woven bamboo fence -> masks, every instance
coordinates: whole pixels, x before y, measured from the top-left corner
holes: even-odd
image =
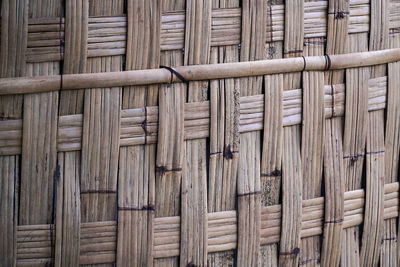
[[[172,0],[1,0],[0,66],[0,266],[76,266],[81,265],[128,266],[400,266],[400,246],[398,242],[400,130],[400,0]]]

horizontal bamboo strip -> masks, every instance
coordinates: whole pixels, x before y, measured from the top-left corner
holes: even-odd
[[[271,74],[305,71],[313,71],[333,70],[376,65],[394,62],[400,60],[400,48],[374,51],[325,56],[301,57],[243,62],[182,66],[173,68],[184,77],[187,81],[256,76]],[[42,76],[30,78],[8,78],[0,79],[0,95],[21,94],[63,90],[69,90],[91,88],[96,88],[115,87],[133,85],[143,85],[176,82],[181,80],[166,69],[150,69],[148,70],[140,70],[116,72],[83,74],[72,74],[48,76]]]
[[[126,109],[121,111],[121,121],[120,146],[130,146],[157,142],[158,126],[158,107],[155,106],[132,109]],[[185,103],[185,120],[184,124],[185,132],[185,140],[209,137],[210,113],[209,101],[189,103]],[[58,151],[75,151],[81,149],[82,130],[83,120],[82,114],[59,116],[58,133]],[[245,132],[263,130],[264,106],[264,95],[254,95],[256,96],[240,97],[240,132]],[[6,120],[0,122],[0,155],[16,155],[21,153],[22,120]],[[302,117],[302,88],[283,92],[283,126],[297,125],[301,123]],[[331,118],[333,114],[340,116],[344,116],[344,97],[345,91],[344,84],[338,84],[333,86],[325,85],[325,118]],[[387,76],[369,79],[369,111],[381,110],[386,108]],[[146,124],[145,128],[142,126]]]
[[[64,36],[64,18],[37,18],[29,20],[28,35],[27,62],[59,61],[65,56],[60,51],[60,46]],[[88,57],[95,57],[117,55],[124,55],[126,51],[126,17],[122,16],[114,17],[90,17],[88,28]],[[219,8],[212,10],[211,46],[236,45],[240,44],[241,8]],[[160,50],[178,50],[184,48],[185,16],[185,11],[168,11],[163,13],[162,17]],[[325,37],[327,20],[326,16],[327,6],[327,1],[318,1],[314,2],[305,2],[304,7],[304,38]],[[370,11],[369,1],[351,1],[349,19],[349,33],[355,33],[368,32],[370,27],[369,21]],[[267,8],[266,13],[271,16],[266,26],[267,41],[282,41],[284,37],[284,5],[277,4]],[[399,3],[393,2],[389,16],[389,28],[394,29],[400,27]]]
[[[106,221],[102,222],[81,223],[80,264],[89,264],[113,262],[115,258],[117,227],[117,221]],[[30,225],[18,226],[17,233],[17,253],[18,263],[36,263],[40,261],[51,262],[51,248],[54,232],[54,224],[46,225]],[[208,213],[208,253],[234,249],[237,245],[237,212],[233,210],[218,212]],[[154,231],[154,246],[153,257],[158,258],[179,256],[180,238],[180,216],[155,218],[153,223]],[[303,238],[322,234],[324,214],[324,197],[303,200],[303,211],[301,237]],[[279,242],[281,219],[281,205],[261,207],[261,245]],[[344,228],[353,227],[363,223],[364,189],[345,192],[344,197]],[[399,182],[385,184],[384,207],[384,220],[398,217],[399,191]]]

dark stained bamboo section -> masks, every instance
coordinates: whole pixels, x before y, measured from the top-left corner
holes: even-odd
[[[399,226],[400,104],[400,0],[50,0],[0,0],[0,237],[0,266],[304,266],[400,266]]]

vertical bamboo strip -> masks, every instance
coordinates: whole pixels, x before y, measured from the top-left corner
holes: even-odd
[[[55,255],[55,266],[79,266],[80,240],[80,225],[81,219],[79,187],[80,169],[80,156],[78,152],[62,152],[58,154],[58,159],[59,165],[55,176],[59,179],[55,180],[57,186],[56,201],[57,205],[56,212],[56,232]]]
[[[285,16],[284,45],[284,57],[292,57],[301,56],[303,52],[304,30],[304,0],[299,0],[289,1],[285,0]]]
[[[238,206],[238,235],[237,262],[238,266],[255,266],[259,265],[261,214],[261,185],[260,176],[261,132],[249,132],[240,135],[238,182],[237,180]],[[263,59],[264,55],[265,37],[265,2],[261,0],[247,0],[242,2],[242,17],[240,61],[250,61]],[[261,94],[263,81],[261,77],[241,78],[240,96],[248,96]]]
[[[25,50],[27,42],[28,20],[28,0],[2,0],[0,3],[1,16],[0,55],[0,78],[25,76]],[[1,216],[0,225],[0,234],[3,238],[0,247],[0,266],[15,266],[17,255],[17,238],[18,212],[19,198],[18,194],[19,184],[20,168],[19,164],[20,156],[0,156],[0,212]],[[23,96],[2,96],[0,99],[0,120],[21,118],[22,114],[22,104]]]
[[[237,152],[239,149],[239,118],[240,108],[239,97],[240,95],[238,79],[224,79],[210,81],[210,111],[211,115],[210,130],[209,182],[208,183],[208,213],[213,212],[235,210],[236,206],[236,187],[239,156]],[[212,47],[210,54],[210,63],[239,62],[239,49],[237,45]],[[226,265],[224,266],[234,265],[234,253],[231,251],[222,251],[224,252],[208,253],[208,265],[215,266]],[[213,0],[213,8],[231,8],[239,6],[239,1],[235,0]]]
[[[384,184],[384,165],[385,161],[384,144],[384,123],[383,112],[378,111],[368,112],[368,120],[366,160],[366,191],[365,207],[363,227],[362,244],[360,254],[360,264],[363,266],[378,266],[379,263],[380,249],[382,241],[383,226],[384,194],[383,190]]]
[[[65,39],[63,71],[63,74],[84,73],[86,68],[86,67],[88,32],[88,17],[89,13],[88,9],[89,5],[89,0],[66,0],[65,5]],[[84,90],[74,90],[70,91],[62,91],[60,97],[60,115],[80,114],[83,113],[83,102]]]
[[[326,121],[324,152],[324,173],[325,195],[325,207],[324,230],[321,255],[321,266],[339,266],[340,260],[340,255],[341,249],[343,232],[342,234],[344,215],[344,189],[345,185],[344,176],[343,151],[342,140],[343,133],[342,120],[334,118]]]
[[[300,130],[299,126],[284,127],[283,136],[282,177],[282,220],[280,246],[279,266],[297,265],[299,260],[300,248],[300,236],[302,209],[301,203],[302,195],[302,177],[300,145]],[[304,0],[296,0],[294,1],[285,1],[285,24],[284,35],[284,57],[293,57],[303,55],[304,24],[303,20],[304,14]],[[301,73],[284,74],[284,86],[285,90],[300,88],[301,82]]]
[[[117,202],[116,195],[117,187],[118,165],[120,130],[121,88],[115,87],[114,88],[90,89],[85,89],[84,100],[81,164],[81,214],[82,222],[94,222],[115,220]],[[109,56],[105,57],[96,57],[87,59],[86,69],[86,73],[121,71],[123,58],[120,56]],[[89,16],[119,16],[123,15],[124,7],[124,1],[120,0],[114,0],[110,1],[89,1]],[[115,248],[111,248],[102,254],[110,255],[105,263],[111,266],[115,261]]]
[[[282,170],[282,151],[283,129],[282,121],[283,113],[283,75],[273,75],[271,76],[264,76],[265,87],[264,90],[264,130],[261,166],[261,180],[262,196],[261,200],[263,206],[269,206],[279,204],[281,192]],[[266,36],[265,55],[265,59],[271,59],[282,58],[283,42],[272,42],[274,39],[273,28],[274,18],[272,9],[276,5],[284,5],[284,0],[266,1],[266,12],[267,30],[270,34]],[[260,247],[260,257],[261,266],[278,266],[278,250],[279,244],[275,243]],[[265,237],[261,236],[261,240]]]
[[[96,17],[97,16],[121,16],[123,12],[124,8],[125,1],[121,0],[90,0],[89,11],[90,16]]]
[[[63,1],[47,0],[29,0],[29,16],[33,18],[56,18],[61,15],[60,13],[60,9],[62,5]]]
[[[20,224],[44,224],[52,222],[53,214],[53,183],[56,166],[57,153],[56,148],[57,128],[58,114],[58,92],[45,93],[26,95],[24,97],[23,141],[22,146],[21,185],[20,214]],[[39,63],[43,66],[36,65],[33,74],[38,74],[39,68],[43,68],[45,63]],[[53,65],[51,64],[47,75],[54,74],[52,70]]]
[[[385,150],[385,183],[388,183],[392,181],[398,181],[399,174],[400,154],[400,92],[398,89],[400,82],[400,62],[388,64],[388,80],[387,103],[386,121]],[[396,251],[387,256],[385,252],[390,249],[383,248],[382,251],[381,257],[386,259],[381,262],[391,264],[394,266],[400,266],[400,258],[397,256],[400,255],[398,240],[398,226],[395,219],[390,225],[390,229],[386,228],[384,232],[383,243],[383,247],[389,246],[391,251]],[[395,48],[400,47],[400,33],[392,35],[390,39],[390,47]],[[387,227],[388,222],[385,222]]]
[[[81,205],[80,201],[81,159],[79,152],[58,152],[58,158],[59,178],[57,182],[56,234],[55,255],[55,266],[69,266],[79,264],[80,241]],[[65,1],[65,40],[63,70],[63,74],[76,73],[84,73],[86,68],[88,19],[88,0],[81,1],[71,0]],[[80,114],[83,110],[83,98],[84,90],[77,91],[61,92],[60,97],[60,107],[59,111],[60,115]]]
[[[159,217],[176,216],[180,215],[181,207],[181,192],[182,172],[162,173],[157,171],[155,185],[155,217]],[[184,61],[182,50],[174,50],[172,51],[165,51],[161,53],[161,59],[160,64],[167,66],[178,66],[183,65],[183,59]],[[163,11],[185,10],[185,0],[165,0],[163,3]],[[168,258],[154,259],[154,266],[179,266],[179,257],[170,257]],[[183,159],[183,151],[175,149],[175,147],[171,147],[175,156],[172,163],[175,165],[179,165],[183,168],[184,164]],[[173,84],[172,87],[176,90],[184,90],[184,95],[186,95],[185,88],[183,89],[177,84]],[[183,146],[183,144],[176,144],[176,146],[181,145]],[[165,91],[170,89],[161,89]]]
[[[26,64],[25,53],[27,44],[28,22],[28,0],[3,0],[0,2],[1,6],[1,22],[0,55],[0,77],[4,78],[9,77],[18,77],[25,76],[25,70]],[[21,118],[22,114],[22,106],[23,96],[0,96],[0,118],[5,119],[14,119]]]
[[[209,177],[208,196],[208,212],[213,212],[235,210],[236,206],[236,187],[238,166],[239,154],[238,156],[239,144],[239,88],[237,79],[225,79],[223,80],[214,80],[210,82],[210,100],[211,112],[210,135]],[[238,61],[238,46],[228,46],[211,48],[211,63],[234,62]],[[210,265],[220,261],[227,261],[226,264],[233,264],[233,255],[232,251],[228,251],[209,254],[208,261]]]
[[[367,266],[375,266],[379,264],[379,257],[381,253],[381,245],[383,242],[383,232],[391,230],[395,220],[383,221],[383,188],[385,181],[385,152],[379,152],[385,150],[385,143],[384,138],[385,134],[384,123],[385,119],[384,110],[379,110],[368,113],[367,156],[367,181],[365,211],[363,233],[361,249],[361,264]],[[371,14],[370,23],[369,50],[379,50],[389,48],[389,18],[388,14],[389,10],[389,5],[387,1],[375,0],[371,0]],[[375,66],[371,68],[371,78],[385,76],[387,71],[385,65]],[[396,257],[396,252],[393,241],[390,240],[382,247],[385,251],[385,255],[389,257]],[[381,257],[382,266],[394,266],[389,262],[387,257]],[[390,236],[395,234],[395,232],[390,232]]]
[[[157,174],[157,182],[163,187],[158,187],[156,193],[156,200],[157,206],[156,213],[157,217],[162,215],[169,216],[174,213],[176,214],[180,210],[174,210],[174,204],[179,208],[179,196],[182,177],[182,171],[184,155],[184,86],[179,84],[161,86],[159,93],[159,128],[157,150],[156,168]],[[191,234],[195,234],[196,229],[191,229]]]
[[[183,170],[181,204],[181,232],[180,265],[185,266],[191,264],[203,266],[207,264],[208,228],[207,211],[207,167],[206,163],[207,159],[207,143],[205,138],[198,140],[188,140],[185,144],[185,164]],[[211,34],[211,16],[212,4],[211,0],[186,0],[185,46],[184,57],[185,65],[202,64],[209,64]],[[208,99],[208,82],[190,82],[188,86],[188,102],[193,102],[204,101]]]
[[[155,145],[120,147],[120,155],[118,189],[118,227],[117,266],[151,266],[153,262],[152,258],[153,236],[152,225],[154,213],[155,153]],[[155,68],[159,67],[160,55],[160,40],[161,4],[157,1],[127,1],[127,31],[126,70],[138,69]],[[153,105],[157,105],[157,95],[158,85],[146,87],[124,87],[122,104],[123,108],[134,108]],[[143,126],[146,131],[146,117]]]
[[[337,113],[335,108],[335,98],[333,98],[333,107],[332,112],[333,118],[326,120],[326,129],[324,139],[325,144],[324,155],[324,174],[325,196],[325,219],[321,253],[321,265],[325,267],[330,266],[339,266],[341,250],[344,213],[344,183],[343,140],[343,129],[342,125],[343,121],[341,117],[335,117]],[[348,47],[349,2],[345,0],[329,0],[328,5],[328,17],[326,51],[327,55],[347,53]],[[330,71],[325,76],[325,83],[331,85],[343,83],[344,79],[344,71]],[[333,95],[335,95],[334,88],[332,85]]]
[[[262,204],[266,206],[275,205],[279,204],[282,170],[282,160],[283,118],[283,74],[265,76],[264,111],[264,129],[261,168],[262,198]],[[277,266],[278,262],[278,248],[277,244],[272,244],[261,248],[261,266]]]
[[[21,177],[20,210],[20,214],[19,223],[23,225],[42,224],[49,224],[54,222],[55,198],[54,200],[55,181],[57,177],[56,169],[57,165],[57,140],[58,120],[59,94],[56,90],[55,92],[24,95],[22,145]],[[54,1],[45,6],[34,1],[29,3],[29,17],[33,19],[42,19],[60,17],[62,8],[60,1]],[[60,74],[60,63],[55,61],[51,62],[44,62],[27,64],[26,71],[26,76],[43,76]],[[48,262],[53,262],[53,253],[49,253],[44,260]],[[54,244],[51,244],[51,252],[54,248]],[[34,256],[30,260],[34,263]]]
[[[391,229],[390,221],[385,223],[383,219],[384,199],[384,194],[383,190],[385,181],[385,143],[384,138],[385,134],[384,129],[384,110],[373,111],[368,113],[368,118],[366,168],[366,193],[365,208],[363,230],[360,258],[360,264],[363,266],[377,266],[379,263],[379,259],[383,237],[384,224],[388,225],[388,229]],[[389,47],[388,8],[386,1],[378,0],[371,0],[371,14],[370,23],[369,50],[377,50],[384,49]],[[386,75],[386,65],[376,66],[371,68],[371,78],[380,77]],[[387,254],[395,253],[395,250],[387,251]],[[386,263],[387,267],[392,264]],[[383,258],[382,263],[386,262]]]
[[[2,240],[0,244],[0,266],[16,266],[17,250],[17,236],[18,208],[19,162],[19,156],[1,156],[0,159],[0,215],[0,233],[2,237]]]
[[[389,183],[398,181],[400,148],[400,105],[399,107],[400,99],[400,93],[398,88],[400,73],[400,65],[398,61],[397,63],[390,63],[388,66],[388,86],[386,119],[385,148],[385,183]],[[397,242],[398,237],[397,230],[396,219],[388,219],[390,220],[385,220],[381,253],[381,266],[398,266],[399,264],[397,256],[399,252],[397,251],[398,247]]]
[[[81,164],[81,185],[82,207],[82,222],[89,222],[109,220],[113,220],[115,215],[115,208],[119,143],[120,113],[120,88],[106,88],[97,90],[85,89],[84,105]],[[122,65],[119,56],[112,57],[94,58],[88,60],[87,72],[117,71],[121,70]]]
[[[368,96],[367,92],[368,88],[369,68],[354,68],[346,70],[345,121],[344,127],[343,150],[345,182],[345,191],[360,189],[362,182],[362,174],[364,159],[366,140],[367,128]],[[341,261],[344,266],[359,266],[359,230],[357,226],[345,229],[343,237]],[[350,47],[350,51],[365,51],[367,46],[366,37],[364,34],[357,34],[355,35],[350,35],[349,41]]]
[[[303,112],[301,146],[301,157],[303,181],[303,190],[302,188],[303,199],[312,199],[321,196],[322,171],[323,161],[325,121],[325,111],[324,104],[325,100],[324,79],[324,72],[311,71],[309,72],[303,72],[303,103],[302,108]],[[306,266],[320,266],[320,239],[318,235],[313,237],[303,238],[301,241],[301,247],[299,265]],[[323,54],[324,43],[322,39],[318,38],[310,38],[305,43],[305,56],[318,56]]]

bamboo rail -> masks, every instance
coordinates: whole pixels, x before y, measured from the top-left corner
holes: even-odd
[[[304,71],[318,71],[337,70],[355,67],[362,67],[394,62],[400,60],[400,48],[392,49],[335,55],[303,57],[230,63],[196,65],[172,67],[174,70],[183,76],[186,81],[192,81],[233,78]],[[22,94],[91,88],[100,88],[157,84],[175,82],[183,82],[180,78],[168,70],[162,68],[158,69],[152,69],[128,71],[84,74],[70,74],[47,76],[39,76],[31,78],[6,78],[0,79],[0,95],[5,95]]]

